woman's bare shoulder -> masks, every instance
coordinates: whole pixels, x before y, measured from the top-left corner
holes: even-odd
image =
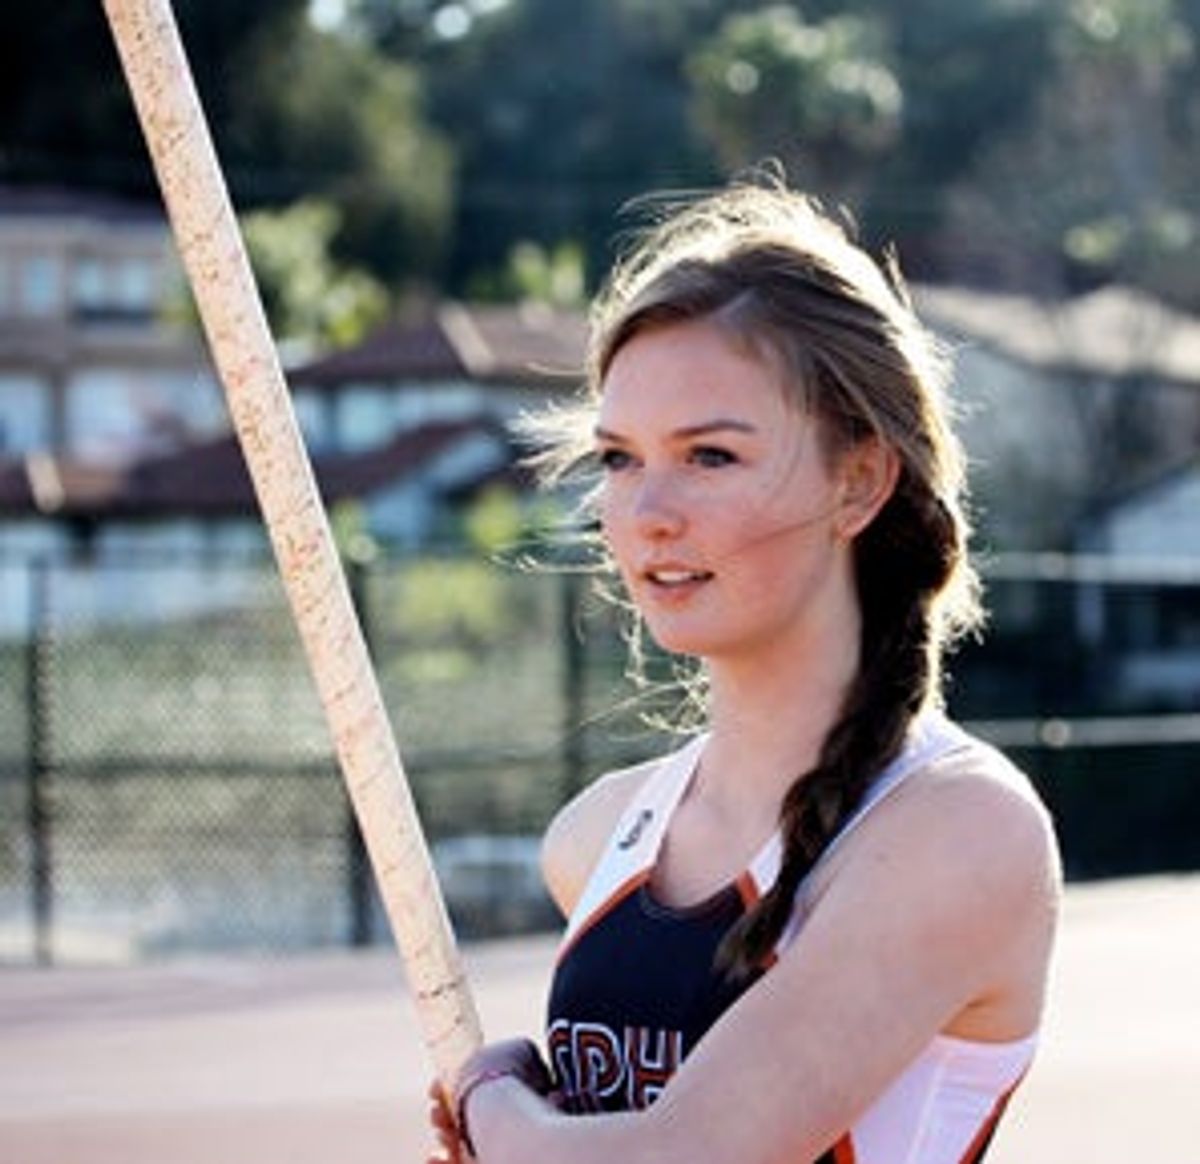
[[[835,885],[869,889],[879,868],[890,869],[886,890],[895,893],[899,882],[909,879],[919,891],[914,895],[949,916],[958,902],[970,913],[982,899],[992,903],[987,910],[973,913],[976,918],[1026,918],[1031,929],[1046,933],[1045,922],[1056,914],[1062,874],[1053,820],[1028,777],[997,750],[977,740],[971,746],[954,750],[931,761],[887,796],[813,879],[812,898],[822,897]],[[1006,900],[1012,909],[999,908]]]
[[[951,751],[911,774],[872,809],[819,873],[805,902],[807,942],[795,945],[811,960],[824,948],[814,935],[824,934],[827,945],[838,951],[849,940],[881,964],[893,957],[893,988],[900,990],[901,976],[910,972],[913,998],[933,999],[945,1011],[939,1027],[944,1033],[991,1042],[1020,1038],[1038,1025],[1044,1001],[1046,972],[1059,910],[1061,874],[1052,821],[1025,775],[992,748],[981,745]],[[830,956],[827,971],[832,974],[840,958]]]
[[[653,759],[632,766],[608,772],[591,783],[558,811],[548,827],[543,840],[541,858],[544,879],[552,898],[565,916],[569,916],[622,813],[661,760]]]
[[[1016,870],[1052,866],[1056,858],[1056,844],[1051,816],[1027,775],[997,749],[975,738],[968,746],[950,751],[932,761],[897,791],[895,820],[887,822],[921,838],[922,845],[935,845],[944,858],[957,851],[969,863],[979,865],[991,854],[1000,869]]]
[[[1053,844],[1053,827],[1048,810],[1027,775],[996,748],[979,740],[972,740],[970,746],[950,752],[929,764],[924,781],[914,781],[911,786],[916,794],[926,796],[928,808],[959,806],[980,830],[990,831],[998,819],[1024,826],[1033,844]]]

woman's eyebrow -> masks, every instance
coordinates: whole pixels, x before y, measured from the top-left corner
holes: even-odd
[[[759,431],[757,426],[749,422],[732,418],[716,418],[694,424],[683,426],[674,430],[669,434],[671,438],[683,440],[730,431],[749,434],[753,434]],[[628,439],[618,433],[597,425],[594,430],[594,435],[598,439],[616,443],[628,443]]]
[[[758,427],[749,422],[732,418],[716,418],[711,420],[692,425],[682,427],[673,431],[671,435],[676,438],[687,439],[728,431],[753,434],[758,431]]]

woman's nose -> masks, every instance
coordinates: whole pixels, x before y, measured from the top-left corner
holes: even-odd
[[[657,538],[677,536],[686,524],[685,511],[682,500],[673,482],[664,475],[644,474],[635,498],[634,515],[637,529],[643,536]]]

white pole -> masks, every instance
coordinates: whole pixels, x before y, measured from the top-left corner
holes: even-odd
[[[234,425],[256,491],[294,617],[333,738],[333,742],[413,994],[423,1037],[439,1077],[447,1084],[481,1039],[480,1027],[399,754],[290,401],[279,360],[168,0],[104,0],[104,5],[151,154],[176,241],[222,383]]]

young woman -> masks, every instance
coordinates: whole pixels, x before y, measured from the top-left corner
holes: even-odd
[[[602,778],[559,813],[544,842],[546,882],[569,922],[549,1001],[548,1067],[527,1039],[488,1046],[468,1063],[450,1100],[433,1106],[441,1159],[501,1164],[812,1164],[955,1164],[981,1160],[1003,1106],[1034,1057],[1061,880],[1051,826],[1025,779],[995,751],[950,722],[939,709],[942,653],[978,620],[975,578],[966,556],[962,457],[946,421],[942,367],[891,269],[877,265],[807,199],[771,184],[736,187],[674,212],[615,273],[595,312],[586,441],[602,476],[594,496],[606,546],[640,618],[663,649],[699,660],[705,685],[707,729],[670,756]]]

